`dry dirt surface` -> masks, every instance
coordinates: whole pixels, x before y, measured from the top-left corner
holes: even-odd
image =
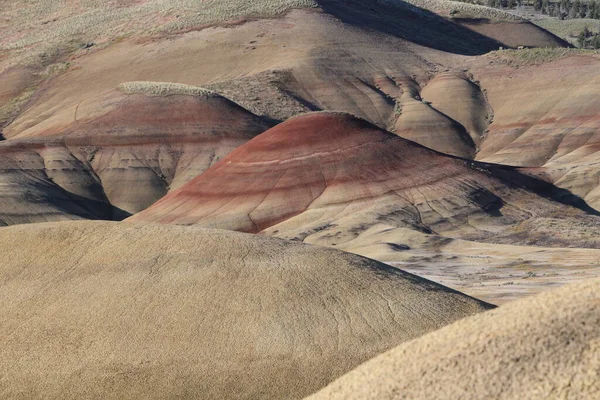
[[[484,18],[456,18],[453,20],[464,26],[487,37],[495,39],[509,47],[516,48],[519,46],[548,48],[561,47],[568,47],[569,43],[562,39],[546,31],[538,29],[538,27],[532,23],[528,22],[521,22],[518,26],[513,22],[494,22]]]
[[[300,399],[324,389],[316,398],[599,398],[600,180],[600,53],[570,48],[568,42],[504,10],[445,0],[0,0],[0,255],[0,398],[45,399],[107,398]]]
[[[273,103],[268,116],[286,115],[279,109],[293,106],[297,110],[296,98],[311,108],[352,112],[383,127],[394,126],[395,97],[377,88],[376,81],[381,75],[411,89],[426,80],[436,68],[452,59],[452,54],[475,55],[498,49],[503,43],[480,34],[446,18],[403,2],[378,1],[368,5],[360,1],[319,1],[320,9],[294,10],[279,19],[251,21],[235,27],[215,27],[174,35],[165,33],[141,40],[134,40],[140,36],[120,37],[105,46],[77,49],[74,53],[58,54],[54,59],[45,61],[45,68],[65,68],[65,72],[38,87],[39,97],[29,103],[5,130],[7,136],[36,133],[41,119],[47,127],[57,121],[63,112],[72,114],[72,110],[79,102],[127,81],[138,80],[164,81],[200,85],[239,86],[240,80],[275,70],[291,71],[292,78],[284,83],[274,82],[264,87],[279,89],[256,94],[241,88],[235,101],[251,109],[264,110],[263,103]],[[511,32],[519,33],[528,24],[504,22],[512,26]],[[290,99],[290,106],[271,101],[282,99],[281,92]],[[542,36],[550,34],[538,28],[528,28],[522,37],[531,37],[530,29],[537,29]],[[281,3],[302,3],[287,0]],[[542,41],[536,45],[545,46],[546,42]]]
[[[317,390],[364,361],[399,344],[467,316],[486,310],[492,306],[437,284],[369,259],[343,252],[254,235],[192,227],[150,225],[140,226],[115,222],[85,221],[22,225],[0,229],[0,253],[7,255],[0,269],[0,397],[36,399],[129,398],[299,399]]]
[[[592,399],[600,397],[600,330],[600,279],[571,285],[530,298],[514,302],[477,316],[464,319],[444,328],[404,344],[367,362],[308,399],[421,399],[444,398],[477,399],[487,398],[500,399]]]
[[[488,302],[499,305],[573,282],[600,277],[600,249],[568,248],[487,243],[429,235],[409,229],[390,230],[384,225],[375,226],[352,240],[335,247],[343,250],[373,258],[403,270],[426,278]],[[327,244],[317,240],[313,243]],[[596,227],[590,228],[596,233]]]

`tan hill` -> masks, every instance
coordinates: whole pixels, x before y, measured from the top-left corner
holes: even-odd
[[[542,29],[530,22],[522,21],[518,23],[505,21],[496,21],[492,18],[477,18],[469,17],[461,18],[460,13],[452,20],[484,36],[495,39],[503,44],[505,48],[508,47],[517,48],[521,46],[533,48],[561,48],[570,46],[567,41],[552,33],[546,30]],[[452,4],[457,2],[448,2]]]
[[[257,1],[242,7],[238,0],[225,2],[192,2],[183,10],[164,6],[165,1],[154,0],[138,4],[124,4],[119,8],[101,5],[80,5],[76,12],[65,3],[57,4],[50,15],[44,15],[45,9],[30,10],[42,24],[25,25],[30,32],[23,41],[23,27],[16,24],[28,15],[8,10],[10,26],[15,31],[4,39],[7,60],[42,47],[41,43],[51,43],[53,48],[26,70],[5,69],[6,74],[44,75],[57,74],[55,78],[39,83],[40,79],[26,80],[10,93],[37,93],[19,106],[4,131],[7,137],[38,134],[40,130],[59,123],[64,114],[71,115],[79,102],[91,98],[124,82],[142,80],[175,82],[203,86],[216,85],[232,99],[253,111],[265,112],[271,117],[283,119],[301,111],[316,109],[342,110],[361,116],[387,129],[395,123],[395,99],[387,93],[379,91],[374,81],[381,75],[403,82],[415,76],[420,83],[425,83],[431,74],[455,63],[454,54],[480,55],[505,44],[500,36],[491,38],[462,25],[463,21],[437,15],[440,3],[443,9],[467,7],[469,15],[487,17],[477,25],[496,26],[499,18],[511,27],[505,30],[516,34],[528,26],[522,37],[532,38],[531,29],[536,29],[541,36],[552,37],[547,32],[515,20],[506,13],[495,14],[497,10],[452,2],[423,2],[381,1],[370,2],[325,0],[317,2],[299,0]],[[274,71],[283,72],[284,79],[269,79],[254,88],[254,81]],[[247,23],[226,27],[200,28],[228,21],[242,21],[245,13]],[[85,36],[78,33],[83,19],[88,24]],[[279,19],[253,20],[262,16],[283,16]],[[547,39],[531,45],[549,46]],[[224,91],[228,86],[231,94]]]
[[[0,397],[37,399],[121,398],[290,399],[307,396],[364,361],[396,345],[491,306],[434,283],[368,259],[334,250],[253,235],[199,228],[84,221],[26,225],[0,229],[0,252],[10,255],[0,269],[0,337]]]
[[[463,126],[470,136],[475,146],[479,146],[481,139],[481,133],[487,129],[490,117],[490,108],[484,94],[479,87],[462,74],[442,73],[431,79],[421,92],[421,96],[429,102],[435,108]],[[465,100],[461,102],[456,102],[456,98]],[[451,96],[456,96],[453,102]],[[436,146],[432,144],[429,148]]]
[[[478,154],[478,159],[507,164],[533,167],[556,161],[584,145],[591,145],[598,141],[597,135],[599,106],[596,99],[600,84],[600,76],[596,72],[600,63],[600,56],[577,54],[538,64],[528,65],[520,58],[537,54],[533,49],[504,56],[502,51],[488,58],[492,60],[505,61],[492,64],[480,64],[475,67],[476,76],[487,90],[487,97],[494,112],[494,120]],[[539,57],[543,60],[544,52],[540,51]]]
[[[451,325],[404,344],[363,364],[309,399],[421,399],[444,398],[479,399],[483,398],[506,399],[562,398],[589,399],[600,397],[600,332],[598,328],[600,321],[600,279],[567,286],[527,299],[511,303],[489,312],[459,321]]]
[[[467,78],[464,73],[442,73],[434,77],[422,88],[409,80],[408,85],[399,85],[403,92],[398,99],[398,105],[401,111],[394,125],[394,132],[400,136],[411,140],[432,149],[448,154],[465,158],[473,158],[481,141],[481,136],[488,126],[491,115],[491,110],[481,89]],[[386,82],[379,84],[383,89]]]
[[[527,25],[505,13],[462,3],[427,1],[412,2],[380,1],[367,5],[362,2],[283,0],[272,2],[260,1],[241,7],[239,1],[190,3],[185,9],[176,10],[161,0],[139,3],[123,3],[118,5],[56,3],[50,8],[16,2],[3,9],[0,20],[7,33],[0,44],[0,125],[3,136],[12,140],[52,135],[62,136],[87,123],[95,130],[82,135],[99,135],[104,123],[108,129],[130,129],[124,126],[113,128],[110,113],[103,119],[93,110],[124,108],[128,103],[115,106],[118,101],[107,94],[126,81],[167,81],[214,88],[255,113],[280,120],[305,111],[324,109],[347,111],[422,144],[453,155],[473,157],[490,117],[489,107],[480,88],[465,73],[439,74],[464,58],[455,54],[480,54],[504,44],[499,37],[491,38],[464,27],[465,20],[450,17],[448,13],[455,9],[467,16],[486,19],[477,25],[509,24],[512,32],[520,32]],[[109,157],[105,150],[92,166],[106,193],[92,199],[117,207],[108,214],[134,213],[143,209],[173,188],[205,169],[201,166],[190,168],[184,173],[181,166],[199,150],[185,149],[192,155],[184,157],[175,177],[173,171],[176,155],[160,153],[161,161],[135,150],[140,145],[130,142],[119,146],[122,150]],[[133,179],[142,183],[132,192],[114,181],[129,182]],[[246,21],[242,24],[219,27],[224,21]],[[55,213],[54,209],[42,212],[36,205],[36,214]],[[92,210],[92,214],[103,218],[107,213]],[[195,106],[189,104],[171,105],[182,109]],[[85,164],[88,156],[73,154]],[[45,219],[24,216],[20,221]],[[77,28],[86,25],[84,36]],[[534,37],[528,29],[523,37]],[[547,41],[541,40],[538,45],[548,45]],[[278,19],[257,19],[274,16]]]
[[[119,219],[144,209],[166,194],[201,173],[222,157],[257,134],[269,128],[269,124],[236,104],[214,93],[193,87],[156,83],[129,83],[120,90],[107,91],[98,98],[82,102],[64,126],[43,132],[40,137],[11,139],[0,143],[0,152],[3,156],[0,174],[1,189],[0,220],[4,224],[46,221],[79,217],[109,219]]]
[[[92,48],[85,54],[73,60],[65,72],[41,85],[34,97],[26,103],[4,131],[5,137],[36,136],[45,131],[62,127],[72,116],[77,105],[125,82],[142,80],[172,82],[215,88],[251,111],[262,111],[270,117],[285,119],[299,111],[326,109],[351,112],[385,127],[395,122],[394,100],[375,86],[375,77],[383,75],[399,80],[410,79],[413,74],[424,79],[430,68],[428,62],[410,48],[411,42],[395,35],[364,30],[349,23],[344,23],[330,14],[311,11],[294,11],[281,19],[253,21],[233,28],[211,28],[146,43],[124,40],[99,50]],[[256,88],[251,82],[266,74],[270,75]],[[270,77],[271,71],[279,71],[280,77]]]

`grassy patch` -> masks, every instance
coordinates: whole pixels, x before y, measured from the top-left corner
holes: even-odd
[[[27,89],[18,96],[13,98],[3,105],[0,109],[0,129],[4,128],[9,124],[16,118],[23,107],[31,98],[35,94],[36,87],[32,87]]]
[[[215,92],[199,87],[188,85],[175,83],[159,82],[136,81],[134,82],[129,82],[119,85],[118,89],[125,93],[132,94],[143,94],[155,96],[186,95],[200,97],[206,97],[219,96]]]
[[[462,17],[480,18],[484,18],[496,21],[523,21],[520,17],[506,12],[502,10],[497,9],[480,5],[448,0],[380,0],[388,4],[401,3],[408,3],[414,6],[431,11],[436,13],[450,15],[458,14]]]
[[[567,48],[530,48],[532,49],[512,50],[502,50],[489,53],[488,56],[501,58],[507,60],[513,60],[523,64],[538,64],[553,61],[575,55],[600,55],[600,50],[569,49]]]
[[[70,68],[70,63],[66,62],[60,62],[47,65],[40,65],[39,71],[34,74],[31,84],[17,95],[0,107],[0,129],[6,126],[16,118],[24,107],[33,96],[38,88],[45,80],[50,79],[61,74]]]
[[[592,19],[578,19],[560,20],[556,18],[543,18],[545,19],[533,20],[532,22],[558,36],[565,40],[569,41],[572,44],[576,44],[577,36],[586,28],[594,33],[600,32],[600,21]]]

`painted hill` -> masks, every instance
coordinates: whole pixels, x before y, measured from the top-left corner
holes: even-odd
[[[533,398],[597,398],[600,394],[598,375],[600,368],[600,310],[597,305],[600,300],[600,280],[596,279],[573,285],[503,306],[493,311],[459,321],[451,325],[404,344],[360,366],[308,399],[408,399],[454,398],[471,399],[491,398],[498,399]]]
[[[494,120],[477,156],[480,160],[527,167],[542,167],[537,170],[531,170],[532,174],[545,174],[549,181],[583,198],[596,209],[600,208],[598,177],[599,170],[597,161],[600,144],[600,104],[597,99],[600,88],[600,77],[597,73],[600,63],[599,55],[528,50],[517,58],[497,55],[504,63],[479,65],[476,74],[487,91],[489,102],[494,111]],[[523,66],[524,60],[535,57],[543,59],[547,57],[546,61]]]
[[[368,259],[334,250],[233,232],[184,227],[85,221],[24,225],[0,229],[0,252],[10,254],[0,270],[0,332],[4,342],[0,349],[0,397],[39,399],[122,398],[289,399],[305,397],[376,354],[468,315],[488,309],[490,305],[415,276]]]
[[[73,218],[78,216],[88,218],[119,219],[144,209],[166,194],[171,189],[176,188],[201,173],[222,157],[257,134],[269,128],[269,124],[236,104],[216,94],[193,87],[158,83],[130,83],[121,90],[109,91],[97,98],[80,104],[75,113],[59,128],[55,127],[34,138],[15,138],[0,143],[0,152],[3,156],[0,168],[0,181],[4,183],[0,190],[0,220],[5,224],[11,224]]]
[[[545,185],[522,176],[514,170],[474,163],[442,155],[415,144],[349,115],[336,113],[312,113],[291,119],[267,131],[235,150],[213,167],[177,190],[170,193],[148,209],[132,217],[130,221],[144,221],[187,225],[194,224],[250,232],[261,232],[289,239],[306,240],[308,236],[327,237],[330,245],[340,244],[354,239],[372,227],[383,224],[387,225],[388,231],[407,228],[426,233],[477,239],[496,238],[515,225],[536,220],[559,210],[564,214],[585,215],[575,209],[542,197],[518,184]]]
[[[577,120],[594,114],[594,83],[598,68],[589,52],[555,47],[566,45],[553,35],[501,10],[448,0],[332,0],[182,1],[177,7],[169,0],[91,2],[14,0],[0,9],[0,124],[0,154],[8,154],[0,172],[0,225],[68,219],[120,219],[142,210],[208,168],[235,147],[244,143],[243,131],[252,137],[276,123],[308,111],[341,109],[391,132],[450,155],[531,167],[525,170],[466,163],[469,178],[447,181],[461,187],[440,189],[441,180],[423,195],[402,182],[402,205],[394,205],[392,192],[373,212],[351,214],[358,201],[337,216],[327,210],[340,209],[344,203],[329,204],[331,187],[308,210],[266,229],[262,233],[335,247],[394,263],[498,302],[541,289],[536,282],[555,285],[551,274],[559,274],[562,282],[591,275],[599,257],[585,248],[598,247],[597,220],[570,207],[563,207],[547,197],[558,197],[570,204],[575,194],[594,206],[598,194],[594,138],[584,145],[589,130],[576,128]],[[159,87],[183,84],[215,90],[254,114],[234,113],[224,101],[213,115],[231,113],[231,120],[202,122],[203,104],[214,100],[155,95],[163,90],[126,94],[114,90],[122,84],[137,81],[172,82]],[[511,124],[547,124],[544,116],[560,96],[577,106],[557,107],[550,113],[557,123],[515,142]],[[529,164],[528,159],[564,155],[563,146],[575,149],[560,164]],[[230,123],[236,132],[219,130],[219,143],[212,143],[212,128]],[[464,198],[473,188],[483,187],[503,201],[499,216],[496,212],[499,202],[485,191]],[[523,51],[487,52],[520,45],[542,47]],[[523,160],[508,161],[511,148],[522,149]],[[346,177],[361,180],[356,188],[363,191],[366,178],[352,172]],[[321,221],[313,208],[328,203]],[[170,126],[164,122],[170,112],[179,123]],[[494,293],[481,292],[488,285],[495,285]],[[523,182],[525,172],[538,178]],[[378,181],[375,197],[385,189]],[[512,276],[522,276],[525,281],[513,282]],[[231,121],[244,120],[242,128]],[[435,192],[448,194],[451,202]],[[579,132],[567,139],[567,131]],[[265,212],[262,206],[253,215]]]

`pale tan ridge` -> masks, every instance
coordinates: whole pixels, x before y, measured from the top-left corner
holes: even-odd
[[[296,399],[308,395],[364,361],[400,343],[464,317],[487,309],[491,306],[447,288],[368,259],[340,251],[240,233],[199,228],[84,221],[14,226],[0,229],[0,251],[7,256],[0,267],[0,382],[0,398],[77,399],[88,397],[110,399],[193,398],[216,399]]]

